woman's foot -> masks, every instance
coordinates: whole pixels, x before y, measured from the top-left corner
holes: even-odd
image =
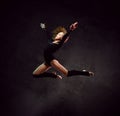
[[[57,78],[62,79],[62,76],[57,74],[56,72],[51,72],[55,75],[56,75]]]
[[[62,79],[62,76],[61,75],[57,75],[57,78]]]
[[[92,78],[95,74],[93,72],[89,71],[89,76],[92,76]]]
[[[91,76],[90,77],[95,75],[93,72],[85,70],[81,70],[84,72],[88,72],[89,75],[87,76]]]

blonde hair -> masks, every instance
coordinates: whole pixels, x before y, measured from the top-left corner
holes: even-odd
[[[52,37],[53,41],[54,39],[59,32],[63,32],[65,35],[67,32],[67,31],[64,27],[60,26],[58,27],[52,31]]]

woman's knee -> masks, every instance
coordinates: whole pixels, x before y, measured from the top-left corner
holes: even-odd
[[[41,74],[37,72],[38,71],[33,71],[32,75],[35,76]]]
[[[51,67],[49,66],[48,66],[44,63],[42,64],[35,69],[32,74],[34,75],[38,75],[43,73],[49,69]]]

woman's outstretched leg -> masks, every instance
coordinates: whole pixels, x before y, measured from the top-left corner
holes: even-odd
[[[44,77],[48,77],[57,78],[57,77],[61,79],[63,78],[59,75],[58,75],[55,73],[45,72],[51,68],[51,66],[47,65],[44,63],[42,64],[36,68],[33,72],[33,77],[37,78]]]
[[[62,65],[56,60],[55,59],[51,61],[51,66],[56,69],[60,72],[64,74],[64,75],[68,77],[76,75],[80,75],[89,76],[94,76],[94,73],[90,71],[86,71],[82,70],[82,71],[73,70],[69,71]]]
[[[68,76],[67,74],[68,77],[76,75],[80,75],[89,76],[94,76],[94,73],[90,71],[83,70],[79,71],[75,70],[70,70],[72,71],[68,71]]]

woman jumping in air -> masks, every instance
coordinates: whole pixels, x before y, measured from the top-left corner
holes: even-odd
[[[56,74],[57,73],[50,73],[46,71],[50,69],[50,68],[54,68],[55,69],[66,76],[67,77],[69,77],[75,75],[93,76],[94,76],[94,73],[90,71],[82,70],[81,71],[77,70],[67,70],[64,66],[60,64],[58,60],[55,58],[54,53],[58,51],[58,49],[62,47],[62,45],[68,41],[69,37],[73,30],[74,31],[78,26],[78,22],[74,22],[76,23],[71,24],[68,30],[68,31],[63,27],[62,26],[58,27],[54,30],[53,31],[52,37],[49,35],[48,38],[50,41],[47,46],[44,50],[44,60],[46,61],[39,66],[33,71],[33,77],[55,77],[55,78],[57,77],[61,79],[63,78],[61,76]],[[44,23],[41,23],[40,26],[43,29],[48,33],[46,34],[50,34],[47,32],[46,27]]]

